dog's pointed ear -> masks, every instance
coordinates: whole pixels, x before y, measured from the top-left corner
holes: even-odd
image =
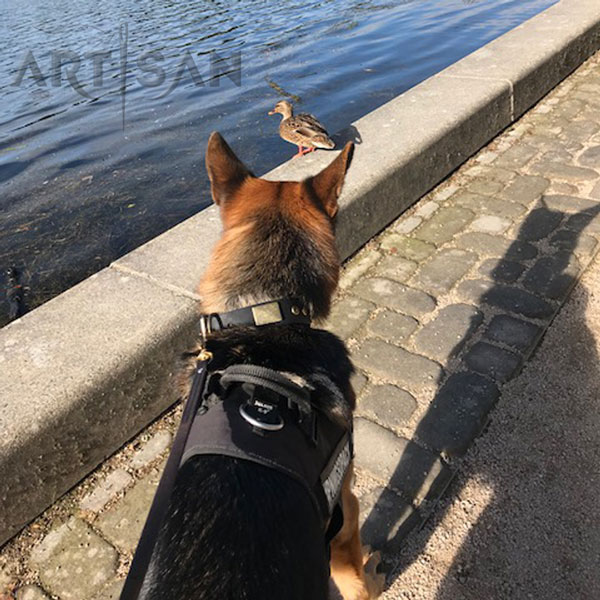
[[[309,181],[318,198],[322,203],[328,215],[332,218],[337,214],[338,208],[338,199],[340,195],[344,181],[345,175],[351,163],[354,147],[353,142],[348,142],[344,147],[340,154],[325,168],[318,174],[310,179]]]
[[[229,197],[246,178],[252,175],[242,162],[240,161],[224,139],[218,132],[212,132],[209,138],[206,153],[206,167],[211,186],[212,196],[215,204],[219,205]]]

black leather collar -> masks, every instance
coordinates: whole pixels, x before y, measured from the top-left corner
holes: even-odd
[[[202,333],[204,337],[215,331],[238,326],[254,326],[258,327],[273,324],[287,325],[296,324],[311,325],[311,316],[309,308],[305,305],[304,301],[298,298],[284,298],[225,312],[205,314],[201,316],[200,322]]]

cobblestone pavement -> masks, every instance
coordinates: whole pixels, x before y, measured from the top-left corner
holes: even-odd
[[[600,488],[600,379],[598,372],[600,349],[600,257],[598,253],[546,332],[541,343],[520,374],[504,386],[485,433],[475,440],[433,516],[420,531],[411,535],[403,546],[386,595],[386,600],[595,600],[600,598],[600,574],[598,568],[600,553],[600,504],[597,499]]]
[[[364,539],[382,550],[389,569],[396,563],[400,544],[410,530],[422,524],[453,477],[470,443],[485,427],[502,385],[517,374],[597,249],[600,225],[600,55],[596,55],[519,121],[368,244],[344,269],[339,296],[327,325],[347,341],[358,369],[354,382],[359,399],[356,432],[357,491],[361,497]],[[7,598],[22,600],[106,600],[117,597],[179,417],[180,407],[161,418],[4,547],[0,555],[0,588]]]

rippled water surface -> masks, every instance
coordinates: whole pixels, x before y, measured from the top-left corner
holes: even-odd
[[[254,1],[84,0],[0,0],[2,15],[0,22],[0,174],[1,196],[0,262],[3,293],[0,324],[8,320],[10,312],[32,308],[207,205],[209,197],[203,163],[205,145],[209,132],[218,128],[256,173],[263,173],[291,156],[296,149],[277,137],[278,118],[266,114],[281,97],[290,97],[302,111],[315,112],[332,133],[554,3],[550,0],[405,0]]]

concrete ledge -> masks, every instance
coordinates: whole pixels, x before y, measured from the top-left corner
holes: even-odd
[[[214,206],[170,230],[75,287],[0,331],[0,482],[0,544],[9,538],[175,400],[174,374],[179,353],[191,345],[196,337],[196,286],[220,227]],[[345,259],[502,130],[600,47],[600,3],[583,0],[562,0],[558,4],[354,123],[338,140],[361,137],[344,190],[338,224],[339,250]],[[321,152],[281,166],[268,174],[267,178],[296,179],[312,175],[332,159],[332,153]]]
[[[513,100],[513,120],[519,117],[539,100],[600,47],[600,5],[592,0],[562,0],[555,5],[471,54],[445,70],[444,75],[506,81],[511,85]]]
[[[174,294],[140,278],[105,269],[0,331],[2,399],[0,403],[0,531],[3,541],[17,531],[177,399],[176,356],[193,343],[196,302]]]

